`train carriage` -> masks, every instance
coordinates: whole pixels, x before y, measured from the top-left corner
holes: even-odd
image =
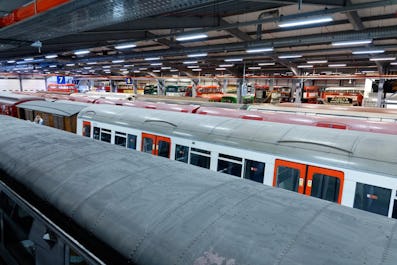
[[[18,94],[13,93],[9,92],[0,92],[0,114],[7,115],[15,117],[17,117],[17,108],[18,104],[20,104],[24,102],[33,101],[44,100],[43,98],[30,95]]]
[[[397,139],[393,136],[350,131],[341,131],[305,126],[267,123],[218,117],[204,117],[198,115],[110,106],[91,106],[79,112],[77,133],[98,140],[157,155],[242,178],[249,179],[268,185],[282,188],[391,217],[397,217],[396,193],[397,183],[397,155],[396,151]]]

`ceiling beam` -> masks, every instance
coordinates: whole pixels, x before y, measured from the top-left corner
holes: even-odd
[[[353,26],[354,30],[358,31],[361,30],[365,29],[365,28],[361,19],[359,16],[357,11],[348,11],[350,12],[346,12],[345,14],[347,17],[349,21]],[[351,6],[352,4],[351,0],[346,0],[346,4],[347,6]]]
[[[235,37],[242,41],[250,41],[255,40],[249,36],[249,35],[242,31],[237,28],[229,28],[225,30]],[[222,18],[220,20],[220,25],[223,26],[230,26],[230,23],[226,21]]]

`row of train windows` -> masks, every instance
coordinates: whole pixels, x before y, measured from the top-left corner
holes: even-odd
[[[115,134],[115,138],[114,141],[115,145],[126,147],[130,149],[136,149],[136,145],[137,137],[136,135],[128,134],[121,132],[117,132],[116,130]],[[93,138],[104,142],[111,143],[111,130],[106,129],[97,127],[93,127]],[[83,136],[91,137],[90,136],[89,132],[85,132]]]
[[[241,177],[242,173],[243,165],[244,164],[244,171],[243,178],[255,181],[263,184],[264,173],[265,167],[265,163],[248,159],[244,159],[244,163],[242,158],[232,156],[224,154],[219,154],[217,169],[218,172],[229,174],[237,177]],[[192,147],[190,151],[190,163],[189,160],[189,147],[177,144],[175,148],[175,160],[178,161],[209,169],[210,167],[211,155],[210,151],[200,149]]]
[[[0,228],[0,244],[8,253],[3,254],[10,256],[19,264],[33,265],[42,263],[39,260],[62,260],[62,264],[69,265],[87,265],[86,260],[70,247],[66,245],[62,246],[64,248],[64,252],[61,257],[57,256],[61,253],[54,250],[56,249],[51,241],[45,241],[49,245],[46,247],[41,243],[36,244],[28,236],[38,231],[31,231],[35,229],[33,217],[30,215],[12,199],[2,192],[0,192],[0,209],[2,226]],[[57,239],[55,243],[59,243]],[[50,255],[57,255],[53,257]],[[65,257],[69,257],[66,260]]]

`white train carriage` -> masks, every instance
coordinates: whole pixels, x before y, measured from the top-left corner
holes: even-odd
[[[397,140],[394,136],[353,131],[343,131],[305,126],[243,120],[221,117],[212,117],[172,112],[105,105],[93,105],[82,110],[78,117],[77,133],[91,138],[187,163],[242,178],[250,179],[267,185],[274,186],[390,217],[397,218],[397,199],[396,195],[397,181]]]

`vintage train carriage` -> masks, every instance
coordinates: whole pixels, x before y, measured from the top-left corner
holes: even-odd
[[[20,231],[12,236],[0,237],[0,253],[11,260],[20,258],[23,253],[33,260],[32,264],[50,265],[83,264],[190,265],[213,264],[246,264],[315,265],[319,264],[348,265],[376,264],[394,265],[397,258],[397,221],[391,219],[290,192],[261,185],[180,163],[127,150],[43,126],[39,126],[8,117],[0,117],[0,123],[6,125],[0,128],[0,195],[7,203],[2,204],[0,234],[9,235],[11,231]],[[47,218],[44,226],[32,211]],[[20,202],[18,198],[29,199],[30,206]]]
[[[78,114],[81,110],[90,105],[85,103],[77,102],[64,101],[62,102],[58,101],[54,102],[50,101],[31,101],[29,102],[22,103],[17,106],[18,113],[18,117],[21,119],[33,121],[36,115],[39,114],[42,118],[44,122],[44,125],[71,132],[76,133],[77,117]]]
[[[275,186],[331,201],[391,217],[397,217],[397,199],[396,195],[397,181],[396,173],[397,169],[397,139],[392,135],[336,130],[306,126],[294,125],[206,116],[144,109],[96,105],[82,110],[78,117],[78,134],[106,142],[191,164],[216,171],[220,171],[241,178],[250,179],[271,186]]]
[[[24,102],[33,101],[44,100],[43,98],[29,95],[21,94],[17,94],[9,92],[0,92],[0,114],[7,115],[15,117],[17,117],[17,105],[22,103]]]

